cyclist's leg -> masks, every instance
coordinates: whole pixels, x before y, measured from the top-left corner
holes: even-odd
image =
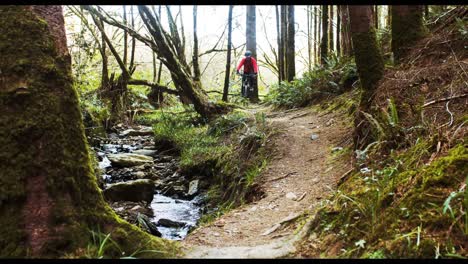
[[[246,79],[244,78],[247,78],[243,75],[242,75],[241,90],[241,96],[246,97],[245,89]]]

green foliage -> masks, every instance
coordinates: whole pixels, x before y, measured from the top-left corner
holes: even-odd
[[[353,83],[357,80],[357,73],[355,63],[349,58],[341,58],[339,59],[335,56],[330,56],[326,61],[325,66],[319,66],[311,72],[304,73],[303,77],[289,82],[284,81],[279,84],[273,85],[270,92],[265,99],[266,102],[277,107],[293,108],[306,106],[314,100],[322,98],[326,95],[336,95],[351,88]]]
[[[188,110],[174,114],[159,110],[147,117],[146,122],[154,122],[155,140],[156,146],[169,150],[177,150],[181,155],[180,165],[183,172],[206,176],[211,183],[209,198],[212,204],[216,204],[219,208],[230,208],[250,199],[251,192],[255,187],[256,178],[266,165],[266,154],[264,150],[265,144],[270,134],[268,125],[266,123],[264,114],[259,113],[254,116],[248,112],[236,110],[226,115],[222,115],[208,123],[203,122],[193,110]],[[214,214],[222,214],[222,209],[220,211]]]
[[[414,146],[401,153],[393,152],[386,162],[377,162],[353,175],[346,181],[328,202],[323,204],[319,212],[321,223],[317,229],[325,235],[330,231],[340,234],[339,239],[345,242],[349,249],[341,257],[363,257],[367,258],[378,257],[434,257],[435,245],[460,245],[466,239],[468,218],[466,214],[468,207],[465,185],[467,181],[468,169],[466,165],[468,158],[467,144],[460,144],[452,148],[447,155],[435,160],[427,166],[420,160],[428,159],[433,145],[427,141],[419,140]],[[448,246],[437,254],[454,257],[458,254],[466,254],[465,250],[457,246],[453,247]],[[356,248],[354,242],[362,239],[367,240],[365,248]]]
[[[456,25],[458,30],[464,39],[468,38],[468,20],[466,19],[461,19],[457,17],[456,18]]]

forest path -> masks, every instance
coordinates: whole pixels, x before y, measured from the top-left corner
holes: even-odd
[[[182,243],[185,258],[275,258],[291,256],[295,250],[295,242],[305,235],[311,218],[311,214],[319,203],[321,199],[326,197],[331,190],[335,189],[336,183],[341,175],[351,167],[343,161],[331,161],[331,149],[349,140],[349,130],[338,117],[333,114],[318,113],[308,108],[278,112],[272,112],[267,108],[258,106],[250,110],[254,112],[266,112],[267,121],[281,132],[271,138],[274,149],[274,156],[259,177],[259,182],[265,193],[265,197],[230,211],[213,222],[194,230]],[[317,139],[312,139],[311,134],[318,135]]]

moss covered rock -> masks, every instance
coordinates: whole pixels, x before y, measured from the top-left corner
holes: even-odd
[[[130,181],[111,184],[104,190],[104,195],[108,200],[113,201],[132,201],[136,202],[141,201],[145,201],[149,204],[152,200],[155,192],[155,186],[153,181],[148,179],[140,179],[138,180]]]

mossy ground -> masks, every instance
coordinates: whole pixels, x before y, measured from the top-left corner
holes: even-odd
[[[190,109],[177,108],[160,111],[153,114],[138,118],[146,123],[154,123],[155,139],[155,145],[164,151],[174,151],[180,153],[180,168],[183,174],[203,177],[209,184],[208,199],[212,208],[217,207],[216,211],[202,219],[203,222],[226,210],[242,203],[256,198],[256,177],[265,166],[268,158],[266,147],[267,140],[272,132],[265,122],[265,116],[261,114],[254,115],[247,111],[241,110],[235,110],[212,121],[206,122]]]

